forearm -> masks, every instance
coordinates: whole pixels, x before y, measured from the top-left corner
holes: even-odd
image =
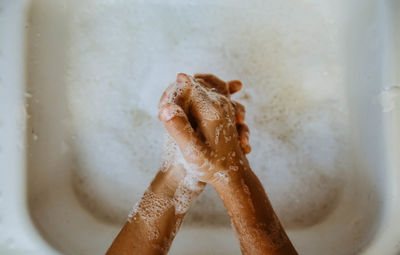
[[[166,254],[168,251],[176,233],[179,228],[183,218],[183,215],[175,215],[174,209],[171,208],[163,213],[162,217],[156,219],[152,219],[152,223],[150,224],[141,218],[138,214],[134,215],[131,221],[127,221],[108,251],[106,255],[143,254]]]
[[[180,186],[180,181],[185,176],[176,176],[177,172],[170,171],[165,172],[159,171],[148,189],[144,194],[140,202],[109,249],[106,255],[123,254],[166,254],[182,222],[185,213],[181,210],[176,210],[176,201],[175,194]],[[181,172],[177,174],[185,174]]]
[[[241,247],[242,253],[254,255],[261,254],[291,254],[297,254],[286,234],[275,213],[264,190],[262,185],[250,168],[246,166],[231,174],[228,182],[224,183],[218,180],[212,184],[223,201],[226,208],[231,218],[232,223],[236,231]]]

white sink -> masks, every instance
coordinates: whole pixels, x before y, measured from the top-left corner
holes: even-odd
[[[103,254],[117,233],[130,209],[146,188],[160,163],[161,139],[158,135],[163,127],[156,121],[157,103],[163,87],[173,80],[176,72],[214,72],[226,79],[241,79],[247,87],[238,98],[248,109],[247,121],[253,130],[251,140],[254,150],[249,157],[254,169],[264,184],[281,219],[300,254],[400,254],[400,194],[399,190],[400,116],[399,46],[400,5],[397,1],[359,0],[349,1],[285,0],[216,2],[212,1],[165,1],[89,0],[79,1],[57,0],[8,0],[0,2],[0,254]],[[209,187],[191,210],[171,249],[171,254],[241,254],[223,207]],[[295,123],[284,121],[308,117],[310,125],[301,124],[303,140],[286,137]],[[325,103],[304,113],[299,110],[298,99]],[[283,113],[269,122],[267,130],[260,129],[260,111],[269,117],[273,112]],[[263,91],[255,83],[263,78],[271,86]],[[135,142],[147,140],[153,149],[135,146]],[[296,115],[290,119],[279,118],[291,111]],[[199,34],[215,38],[206,42]],[[332,122],[339,132],[325,125]],[[256,110],[254,101],[265,108]],[[325,108],[334,96],[338,99]],[[337,148],[335,139],[343,140]],[[278,108],[270,110],[273,101]]]

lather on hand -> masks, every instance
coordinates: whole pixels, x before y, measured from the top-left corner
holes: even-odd
[[[195,185],[192,184],[187,187],[185,181],[188,176],[188,170],[179,162],[166,158],[167,164],[163,164],[160,170],[143,196],[140,202],[109,249],[107,254],[166,254],[179,228],[187,208],[195,197],[199,195],[204,188],[205,183],[194,179]],[[206,87],[228,98],[230,94],[240,90],[242,84],[238,81],[224,82],[212,75],[197,75],[196,80]],[[236,102],[231,103],[235,106],[236,114],[236,127],[239,134],[242,148],[247,152],[250,152],[250,147],[248,143],[248,129],[244,122],[244,107]],[[184,102],[189,106],[188,98],[181,94],[178,96],[181,84],[179,82],[183,75],[178,75],[177,83],[168,88],[160,101],[160,109],[164,108],[165,101],[172,102],[170,99],[174,96],[175,102]],[[178,198],[183,191],[187,197],[186,201],[182,201],[182,198]],[[190,106],[193,109],[202,105],[200,104]],[[199,133],[200,128],[196,128]]]
[[[178,144],[185,159],[192,170],[196,171],[200,180],[211,184],[221,198],[229,214],[239,240],[243,254],[297,254],[274,211],[262,185],[251,169],[245,155],[249,150],[246,144],[248,140],[248,128],[243,125],[240,129],[236,128],[236,121],[244,118],[244,108],[229,100],[229,92],[232,86],[234,92],[235,85],[226,83],[211,75],[196,75],[192,77],[179,73],[176,86],[169,88],[161,100],[159,117],[163,122],[169,133]]]

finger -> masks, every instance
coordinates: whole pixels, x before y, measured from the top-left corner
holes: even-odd
[[[159,108],[169,102],[170,98],[170,93],[171,95],[172,91],[175,87],[175,83],[172,84],[171,83],[163,93],[160,99],[158,106]]]
[[[196,79],[200,79],[204,81],[206,83],[210,84],[217,92],[226,96],[229,96],[229,91],[227,83],[216,76],[211,74],[195,74],[194,77]]]
[[[249,154],[252,150],[251,146],[248,144],[247,145],[243,145],[242,148],[245,154]]]
[[[236,101],[233,101],[232,99],[232,104],[235,110],[235,116],[237,125],[238,124],[243,124],[245,119],[245,112],[246,114],[245,107],[243,105]]]
[[[236,124],[239,136],[239,138],[240,142],[244,145],[249,144],[249,139],[250,131],[247,125],[245,124]]]
[[[197,136],[190,123],[185,113],[181,107],[175,104],[168,103],[161,107],[159,114],[159,118],[164,124],[167,130],[171,137],[175,140],[179,147],[186,161],[193,164],[200,166],[203,162],[205,158],[204,155],[206,148],[204,144],[200,140]]]
[[[189,103],[190,100],[188,100],[190,96],[192,87],[193,85],[193,81],[189,75],[182,73],[178,73],[177,76],[176,83],[176,87],[173,93],[172,94],[171,103],[174,103],[182,107],[186,113],[188,111]]]
[[[191,102],[190,110],[190,114],[193,118],[194,122],[198,124],[197,128],[198,127],[204,137],[208,141],[214,141],[215,133],[214,129],[217,121],[221,119],[223,115],[222,110],[220,106],[220,101],[213,101],[209,96],[204,90],[195,88],[192,94],[193,96]],[[225,98],[224,96],[219,95],[220,97]]]
[[[172,84],[166,89],[161,98],[159,104],[159,108],[164,105],[168,103],[175,104],[181,107],[187,113],[189,100],[188,99],[190,96],[191,90],[193,85],[192,80],[189,76],[183,73],[178,73],[177,77],[176,82]]]
[[[204,80],[200,78],[195,78],[195,81],[199,83],[200,83],[200,85],[206,88],[212,89],[214,88],[215,90],[215,85],[205,81],[206,80]]]
[[[236,93],[238,91],[242,88],[242,82],[238,80],[233,80],[228,82],[229,93],[232,94]]]
[[[249,144],[249,139],[250,131],[247,125],[245,124],[238,124],[236,125],[239,136],[239,139],[241,147],[245,153],[246,154],[250,153],[251,151],[251,147]]]

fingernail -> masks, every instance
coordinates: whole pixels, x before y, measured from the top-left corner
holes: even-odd
[[[182,83],[187,81],[188,79],[186,74],[182,73],[178,73],[177,75],[177,79],[176,80],[178,83]]]
[[[250,145],[246,145],[244,149],[245,154],[249,154],[251,151],[252,150]]]

